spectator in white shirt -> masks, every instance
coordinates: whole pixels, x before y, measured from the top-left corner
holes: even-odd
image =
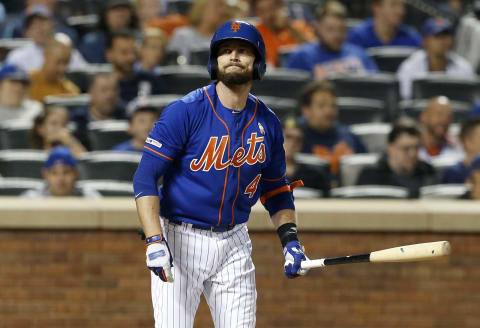
[[[42,110],[42,106],[39,102],[28,99],[30,81],[26,72],[14,65],[5,64],[0,67],[0,122],[7,120],[16,119],[33,120]]]
[[[27,8],[27,15],[24,21],[24,35],[33,41],[24,46],[11,51],[7,56],[6,61],[19,67],[28,72],[35,70],[39,70],[42,66],[44,61],[44,51],[43,49],[47,42],[52,38],[54,33],[53,24],[53,17],[48,8],[42,5],[35,5]],[[84,70],[87,63],[81,55],[76,49],[73,49],[69,65],[69,70]]]
[[[475,74],[471,65],[463,58],[451,51],[453,43],[453,25],[447,20],[440,18],[431,18],[426,21],[421,31],[424,38],[423,43],[423,49],[417,51],[404,61],[399,68],[397,74],[400,84],[400,93],[403,99],[412,99],[412,86],[414,80],[424,77],[430,73],[440,72],[449,75],[464,78],[475,78]]]

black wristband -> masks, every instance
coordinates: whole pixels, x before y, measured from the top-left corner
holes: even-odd
[[[282,245],[282,249],[286,244],[291,241],[298,241],[297,232],[297,228],[295,223],[286,223],[282,225],[277,229],[277,233],[280,239]]]

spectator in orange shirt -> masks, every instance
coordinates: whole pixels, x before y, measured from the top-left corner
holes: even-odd
[[[281,47],[292,46],[306,42],[312,42],[315,38],[314,29],[305,22],[301,20],[291,20],[288,16],[288,9],[283,0],[254,0],[254,8],[256,15],[260,18],[260,22],[256,26],[263,38],[266,46],[267,52],[266,58],[268,63],[273,66],[278,66],[278,53]]]
[[[187,16],[181,13],[171,13],[163,16],[161,5],[159,0],[137,0],[135,3],[135,7],[136,13],[139,19],[140,26],[142,29],[150,27],[158,28],[164,31],[170,37],[173,33],[176,28],[188,25],[189,21]]]
[[[76,95],[80,94],[80,89],[72,82],[65,77],[72,51],[72,42],[66,34],[57,33],[54,38],[47,42],[44,52],[45,61],[42,67],[39,71],[35,71],[30,74],[31,84],[31,99],[32,99],[42,102],[47,95]]]

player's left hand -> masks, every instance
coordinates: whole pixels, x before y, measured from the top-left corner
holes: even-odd
[[[285,262],[284,266],[286,278],[295,278],[301,275],[305,275],[308,271],[308,269],[301,269],[301,262],[308,259],[305,254],[303,246],[297,241],[290,241],[284,246],[283,250],[285,258]]]

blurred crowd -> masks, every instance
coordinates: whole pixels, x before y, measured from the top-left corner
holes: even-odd
[[[305,187],[298,192],[298,197],[346,197],[409,198],[428,197],[430,191],[440,197],[480,199],[480,114],[478,73],[480,66],[480,1],[440,0],[417,1],[423,6],[416,6],[403,0],[342,1],[332,0],[81,0],[77,1],[27,0],[0,2],[0,147],[0,181],[36,177],[44,180],[34,188],[13,189],[10,183],[1,194],[16,193],[25,197],[78,196],[97,198],[105,195],[132,194],[129,188],[116,192],[88,187],[80,182],[91,178],[82,167],[92,152],[107,152],[112,160],[103,169],[107,171],[117,164],[116,154],[132,154],[137,160],[149,132],[168,102],[186,93],[165,77],[181,71],[192,72],[200,66],[206,71],[210,41],[217,28],[227,20],[240,19],[256,25],[265,40],[267,52],[267,78],[304,76],[290,97],[273,88],[255,95],[275,98],[281,104],[294,101],[294,106],[280,116],[284,129],[288,180],[303,179]],[[18,164],[3,153],[28,150],[46,153],[37,172],[25,174],[8,168]],[[396,99],[382,102],[379,115],[365,115],[359,110],[365,106],[358,98],[376,100],[386,98],[382,91],[367,83],[383,79],[394,82]],[[358,90],[349,93],[339,84],[342,79],[356,78],[352,88]],[[419,81],[434,80],[423,94]],[[349,99],[354,101],[348,106],[344,105]]]

